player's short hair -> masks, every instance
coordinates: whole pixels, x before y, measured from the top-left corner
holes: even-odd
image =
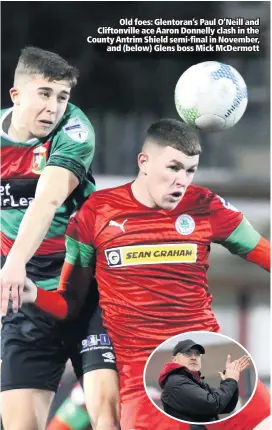
[[[147,131],[145,141],[149,140],[153,141],[160,146],[170,146],[176,149],[181,151],[188,156],[192,156],[197,155],[201,153],[201,147],[197,130],[193,127],[187,124],[177,120],[173,119],[161,119],[151,125]]]
[[[50,80],[66,80],[70,82],[71,89],[77,84],[77,80],[79,76],[79,72],[78,69],[70,65],[67,61],[57,54],[49,51],[46,51],[40,48],[34,47],[27,47],[22,49],[15,72],[14,82],[16,82],[19,77],[23,75],[41,75]]]

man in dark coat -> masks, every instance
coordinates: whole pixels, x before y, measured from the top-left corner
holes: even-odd
[[[178,342],[178,344],[174,347],[172,361],[166,364],[160,373],[159,382],[163,392],[161,398],[164,410],[168,414],[183,421],[207,423],[218,420],[218,415],[232,412],[235,408],[237,404],[239,395],[238,384],[240,372],[249,366],[249,357],[245,356],[231,363],[231,358],[229,354],[226,363],[226,369],[224,373],[219,373],[222,379],[219,388],[213,388],[206,383],[200,373],[201,365],[201,356],[205,353],[205,349],[200,345],[189,339]]]

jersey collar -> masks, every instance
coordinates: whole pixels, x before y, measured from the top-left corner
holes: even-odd
[[[24,144],[32,144],[38,142],[39,139],[37,138],[33,138],[25,142],[18,141],[10,137],[3,129],[3,123],[8,116],[8,115],[12,114],[13,108],[11,107],[3,114],[0,120],[0,137],[10,141],[12,142]]]

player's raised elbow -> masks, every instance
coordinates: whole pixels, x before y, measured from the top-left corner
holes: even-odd
[[[58,198],[54,198],[54,197],[44,199],[40,196],[34,198],[31,204],[32,207],[32,211],[35,210],[45,215],[49,215],[54,216],[59,207],[61,207],[62,204]]]

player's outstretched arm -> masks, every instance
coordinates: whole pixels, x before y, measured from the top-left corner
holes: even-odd
[[[6,314],[10,292],[13,302],[13,310],[17,311],[20,306],[20,297],[23,290],[26,273],[25,265],[33,255],[43,240],[48,230],[57,210],[77,186],[80,180],[70,171],[64,168],[56,166],[49,166],[44,169],[38,182],[34,200],[27,210],[19,228],[18,235],[5,263],[0,275],[2,295],[2,313]]]
[[[23,298],[23,303],[33,303],[45,312],[49,313],[59,319],[71,318],[75,317],[83,305],[92,277],[92,267],[78,267],[65,262],[63,266],[58,289],[55,291],[48,291],[44,290],[31,281],[29,278],[26,278],[24,289]]]
[[[25,214],[21,223],[17,237],[10,251],[5,264],[0,274],[2,301],[2,312],[6,313],[9,298],[11,298],[13,305],[13,310],[17,311],[21,304],[21,297],[23,290],[26,273],[25,267],[27,263],[34,254],[41,244],[58,209],[79,184],[83,182],[93,159],[95,142],[95,137],[93,128],[91,124],[82,112],[78,108],[74,107],[67,114],[66,120],[62,124],[62,128],[56,131],[52,138],[52,144],[48,161],[46,166],[43,170],[37,185],[34,199]],[[79,136],[74,133],[69,132],[67,126],[70,120],[77,121]],[[84,129],[83,135],[86,140],[82,141],[81,130]]]
[[[7,263],[11,260],[15,261],[15,259],[26,263],[32,257],[44,238],[55,215],[56,211],[79,184],[79,180],[75,174],[69,170],[65,168],[57,166],[47,166],[43,171],[38,182],[35,194],[35,198],[27,210],[20,226],[17,238],[7,258]]]
[[[260,236],[246,219],[244,218],[239,225],[229,237],[224,241],[223,245],[229,249],[233,253],[249,261],[254,263],[263,268],[267,271],[270,271],[271,264],[270,263],[270,242],[264,238]]]
[[[260,239],[256,246],[256,247],[246,254],[242,255],[241,256],[247,260],[256,264],[268,271],[270,272],[271,263],[270,258],[270,253],[271,251],[270,246],[270,242],[261,236]]]
[[[234,207],[219,196],[213,195],[211,199],[210,210],[210,217],[212,232],[212,242],[220,243],[232,253],[241,256],[241,257],[258,265],[268,271],[270,271],[270,243],[258,233],[248,221],[243,214]]]
[[[84,302],[90,284],[93,276],[93,268],[95,264],[95,248],[92,246],[95,221],[95,212],[93,208],[93,194],[84,204],[80,210],[70,218],[66,234],[66,250],[65,261],[62,270],[58,290],[54,292],[49,292],[34,286],[34,293],[28,294],[27,290],[30,285],[29,280],[26,286],[26,290],[24,296],[24,300],[34,302],[38,307],[60,319],[75,317]],[[33,282],[31,286],[33,291]]]

